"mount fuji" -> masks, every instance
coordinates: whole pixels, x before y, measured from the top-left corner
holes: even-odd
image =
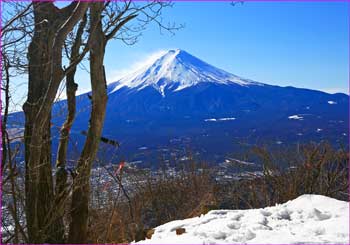
[[[205,62],[183,50],[177,49],[166,52],[155,60],[146,64],[141,68],[108,85],[108,102],[104,134],[121,141],[121,154],[131,156],[146,154],[144,149],[160,151],[189,149],[201,156],[219,158],[235,150],[240,143],[252,143],[263,142],[278,146],[302,142],[327,140],[335,144],[339,140],[345,142],[348,136],[349,110],[349,96],[344,94],[330,94],[315,90],[274,86],[243,78],[225,71]],[[88,109],[87,113],[82,112],[76,119],[76,125],[81,128],[87,128]],[[90,105],[86,95],[81,95],[80,108],[85,108]]]
[[[155,159],[164,154],[178,153],[184,155],[184,151],[188,150],[204,159],[217,162],[245,144],[267,143],[271,146],[279,147],[304,142],[326,140],[336,145],[338,141],[347,143],[349,131],[349,96],[341,93],[331,94],[315,90],[269,85],[240,77],[213,66],[182,50],[170,50],[151,62],[145,63],[143,67],[107,85],[108,103],[103,135],[109,138],[116,139],[122,144],[117,154],[130,160]],[[73,126],[71,140],[81,142],[85,137],[73,132],[87,129],[91,104],[87,93],[77,97],[77,116]],[[54,116],[54,123],[61,124],[65,118]],[[65,101],[57,102],[55,111],[65,106]]]
[[[131,74],[124,77],[111,86],[115,86],[112,93],[124,87],[141,90],[151,85],[155,89],[165,98],[165,91],[174,92],[198,85],[200,83],[214,83],[222,85],[238,84],[243,86],[252,85],[263,85],[263,84],[244,79],[208,64],[184,51],[179,49],[174,50],[170,50],[152,63]]]

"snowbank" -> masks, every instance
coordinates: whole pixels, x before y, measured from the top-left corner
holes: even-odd
[[[275,206],[262,209],[240,210],[214,210],[205,215],[198,217],[182,220],[178,220],[167,223],[156,228],[152,238],[137,243],[142,244],[212,244],[216,243],[220,244],[231,243],[262,243],[264,244],[271,243],[349,243],[349,203],[323,196],[317,195],[303,195],[295,199],[283,204],[278,204]],[[180,235],[176,235],[176,229],[184,228],[186,232]]]

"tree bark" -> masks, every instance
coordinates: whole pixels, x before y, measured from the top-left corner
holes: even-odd
[[[58,220],[61,224],[57,232],[58,232],[60,237],[64,237],[65,230],[63,220],[60,218],[64,216],[65,205],[67,200],[69,190],[67,188],[67,174],[66,165],[67,151],[69,139],[70,130],[74,121],[76,110],[76,93],[78,86],[75,82],[76,64],[67,74],[66,77],[66,89],[68,113],[66,119],[61,129],[60,133],[60,137],[57,155],[56,166],[56,182],[55,191],[56,195],[55,202],[55,209],[58,215]],[[79,50],[81,46],[82,40],[82,35],[87,21],[87,15],[85,14],[80,24],[79,25],[75,39],[71,49],[70,60],[70,64],[74,63],[79,54]]]
[[[62,62],[62,49],[63,43],[67,35],[81,18],[87,9],[88,4],[74,2],[62,10],[58,9],[52,2],[33,2],[35,27],[34,35],[28,49],[29,72],[28,91],[28,96],[23,108],[25,115],[25,164],[26,172],[25,179],[26,215],[29,243],[58,243],[62,241],[57,232],[58,223],[53,221],[52,216],[54,212],[53,208],[54,196],[51,163],[51,140],[50,129],[51,109],[60,83],[63,77]]]
[[[6,132],[7,125],[8,113],[10,97],[9,91],[10,79],[9,68],[10,70],[10,65],[7,59],[7,57],[3,57],[3,66],[5,73],[5,78],[3,82],[4,84],[1,88],[2,91],[4,91],[5,99],[4,108],[0,109],[4,109],[4,113],[2,116],[2,123],[1,127],[2,139],[2,150],[1,169],[1,173],[2,175],[5,168],[5,167],[8,149],[7,147],[6,138],[7,130]]]
[[[28,49],[29,71],[28,96],[23,108],[25,115],[25,156],[26,170],[25,183],[26,205],[26,214],[28,234],[28,238],[30,242],[39,242],[39,231],[44,225],[44,218],[51,208],[51,202],[53,199],[53,186],[51,174],[51,158],[50,131],[49,118],[43,127],[45,132],[40,135],[40,140],[44,143],[40,146],[41,156],[35,166],[30,166],[29,161],[31,154],[30,148],[32,135],[33,131],[34,121],[40,107],[40,104],[47,89],[50,78],[49,66],[52,54],[50,48],[52,45],[54,37],[53,29],[58,28],[53,23],[57,16],[57,10],[52,4],[46,3],[38,3],[33,5],[36,25],[34,35],[31,43]],[[43,195],[39,196],[38,192],[43,192]]]
[[[103,2],[95,2],[91,7],[90,20],[91,25],[90,60],[90,73],[92,92],[92,108],[89,127],[83,150],[78,161],[78,164],[76,172],[77,174],[73,181],[73,189],[71,209],[71,220],[68,243],[87,243],[88,213],[90,195],[90,177],[92,164],[95,158],[97,151],[102,131],[106,108],[107,100],[106,81],[103,62],[105,52],[106,40],[102,28],[101,15],[103,7]]]

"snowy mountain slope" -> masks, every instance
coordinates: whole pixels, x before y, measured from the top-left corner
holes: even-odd
[[[285,145],[300,142],[327,140],[333,142],[340,141],[347,142],[349,116],[348,115],[349,97],[344,94],[329,94],[319,91],[289,87],[274,86],[245,79],[210,65],[182,50],[170,50],[151,62],[145,64],[143,68],[108,86],[109,97],[105,125],[105,132],[110,135],[126,142],[124,146],[130,152],[135,151],[140,147],[145,145],[150,148],[167,146],[179,138],[190,138],[190,145],[181,140],[175,147],[182,147],[186,144],[196,151],[205,152],[206,156],[200,155],[205,158],[216,155],[220,157],[232,150],[232,146],[238,142],[255,142],[262,139],[270,142],[281,142]],[[304,120],[293,120],[288,117],[298,114]],[[235,118],[235,120],[208,120],[206,119]]]
[[[108,107],[108,112],[113,114],[118,118],[129,120],[147,120],[163,118],[179,119],[185,117],[196,118],[203,120],[210,118],[237,118],[237,122],[243,117],[249,117],[246,119],[257,121],[269,115],[269,123],[299,113],[318,114],[338,114],[340,109],[343,114],[347,112],[344,107],[348,104],[348,96],[341,94],[331,95],[323,92],[305,89],[299,89],[291,87],[282,87],[269,85],[242,78],[208,64],[184,51],[179,49],[168,51],[157,59],[147,64],[142,68],[128,75],[116,82],[108,85],[109,98]],[[333,108],[327,101],[334,101]]]
[[[124,87],[131,88],[136,88],[138,91],[150,86],[154,88],[164,97],[166,88],[172,91],[179,91],[186,88],[197,85],[198,83],[207,82],[221,84],[237,84],[242,86],[253,85],[264,85],[247,79],[244,79],[208,64],[186,52],[177,48],[176,50],[170,50],[150,64],[145,64],[144,67],[137,71],[124,77],[110,86],[114,86],[112,93]]]
[[[348,143],[349,127],[349,96],[344,94],[330,94],[319,91],[289,87],[274,86],[245,79],[210,65],[182,50],[170,50],[151,62],[146,62],[144,67],[107,86],[108,100],[104,129],[104,135],[121,142],[121,147],[117,152],[133,160],[146,159],[146,155],[137,150],[145,145],[151,151],[149,159],[153,160],[159,156],[158,149],[169,148],[181,150],[190,148],[205,160],[217,163],[224,160],[225,155],[241,149],[240,145],[261,144],[265,143],[271,146],[277,145],[283,147],[291,144],[326,140],[338,147],[340,143]],[[87,129],[90,116],[91,102],[87,93],[77,97],[77,114],[71,133]],[[62,113],[67,101],[61,101],[54,106],[52,119],[55,125],[61,125],[65,119]],[[24,117],[18,113],[9,116],[9,122],[18,127],[18,116]],[[70,137],[75,141],[82,143],[85,137],[77,134]],[[51,134],[57,139],[58,131]]]
[[[152,238],[137,243],[142,244],[252,244],[292,244],[329,243],[338,244],[340,243],[349,244],[349,203],[323,196],[317,195],[303,195],[293,200],[271,207],[261,209],[239,210],[214,210],[205,215],[198,217],[182,220],[178,220],[167,223],[156,228]],[[176,235],[176,229],[184,228],[186,232],[180,235]]]

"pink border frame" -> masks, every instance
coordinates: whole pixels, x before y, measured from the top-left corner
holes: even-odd
[[[244,2],[348,2],[348,37],[350,42],[350,0],[244,0]],[[229,0],[172,0],[172,2],[233,2],[235,1]],[[2,116],[1,114],[2,108],[1,91],[0,94],[0,139],[2,140]],[[2,206],[2,192],[1,185],[2,187],[1,163],[0,166],[0,206]],[[348,94],[350,97],[350,67],[347,68],[349,69],[348,73],[348,85],[349,87]],[[105,0],[79,0],[85,2],[94,2],[103,1]],[[2,59],[2,41],[0,38],[0,58]],[[348,52],[348,61],[350,66],[350,45],[349,43]],[[0,20],[0,37],[2,33],[2,17]],[[2,12],[2,1],[0,0],[0,15]],[[31,1],[31,0],[12,0],[15,1],[22,2]],[[348,135],[349,150],[350,152],[350,135]],[[0,230],[0,245],[2,241],[2,233]],[[349,216],[350,218],[350,196],[349,194]],[[349,245],[350,243],[350,221],[349,223]],[[2,217],[2,207],[0,210],[0,220]],[[2,161],[2,154],[0,153],[0,164]],[[2,77],[2,69],[0,69],[0,77]],[[350,114],[350,98],[349,100],[349,116]],[[63,2],[68,0],[55,0],[57,1],[61,1]],[[273,244],[276,245],[288,245],[286,244]],[[132,0],[135,1],[146,1],[144,0]],[[168,245],[179,245],[177,244],[165,244]],[[249,244],[252,245],[262,245],[260,244]],[[2,63],[0,63],[0,68],[2,68]],[[350,133],[350,123],[348,126]],[[189,245],[198,245],[196,244],[186,244]],[[350,194],[350,189],[349,187],[348,192]],[[34,1],[42,1],[40,0],[32,0]],[[336,244],[328,244],[331,245],[338,245]],[[349,183],[350,181],[350,174],[349,176]],[[54,245],[60,245],[58,244],[51,244]],[[96,244],[99,245],[105,245],[103,244]],[[349,161],[349,167],[350,165],[350,159]],[[111,0],[114,1],[119,1],[117,0]],[[2,146],[2,141],[0,145]],[[220,243],[216,245],[221,245]],[[1,79],[0,86],[2,81]],[[2,153],[2,148],[1,149],[1,153]],[[0,228],[1,230],[1,223]],[[234,244],[237,245],[237,243]]]

